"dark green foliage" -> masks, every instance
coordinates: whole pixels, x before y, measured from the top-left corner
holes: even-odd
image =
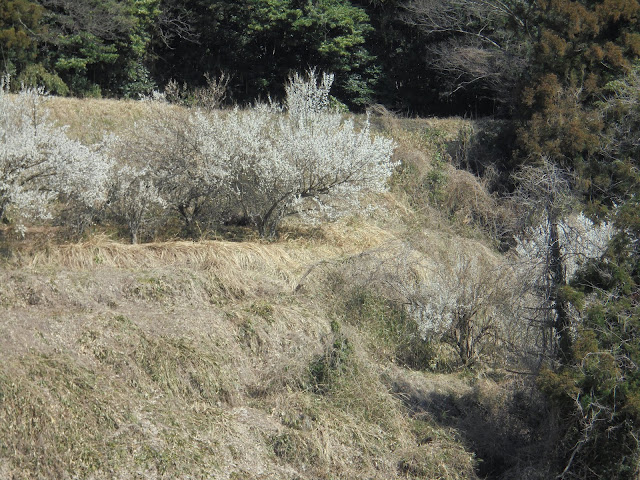
[[[640,63],[636,62],[627,74],[614,81],[608,83],[604,88],[605,100],[598,105],[604,119],[605,127],[601,136],[602,152],[602,161],[594,163],[595,177],[600,188],[607,194],[602,203],[607,206],[613,203],[621,206],[616,213],[617,222],[626,229],[631,229],[636,236],[640,230],[637,206],[637,195],[640,191],[640,95]]]
[[[18,84],[28,87],[36,87],[40,86],[44,87],[47,92],[54,94],[63,96],[69,94],[69,88],[57,74],[48,72],[42,64],[30,64],[24,68],[16,80]]]
[[[634,33],[637,29],[640,6],[636,0],[590,2],[566,0],[545,0],[538,3],[538,36],[532,60],[531,79],[524,90],[522,110],[527,120],[520,133],[522,152],[530,157],[544,155],[564,167],[575,170],[581,174],[584,190],[593,197],[602,186],[591,157],[598,155],[601,144],[599,137],[604,128],[597,101],[608,83],[626,73],[640,52],[634,46]]]
[[[623,77],[631,68],[638,54],[630,46],[628,33],[636,29],[640,7],[636,0],[592,2],[565,0],[544,1],[538,3],[537,13],[539,29],[532,59],[531,79],[524,89],[522,99],[522,125],[518,132],[521,162],[538,165],[546,163],[567,173],[569,182],[565,197],[581,201],[579,208],[595,217],[604,218],[614,205],[621,205],[632,198],[630,188],[638,178],[634,167],[618,148],[610,148],[605,145],[615,144],[616,135],[609,132],[616,123],[604,121],[608,109],[614,117],[616,111],[600,98],[614,85],[623,90],[613,79]],[[552,251],[554,243],[550,243],[554,275],[554,310],[559,320],[567,315],[564,308],[557,308],[565,303],[560,292],[567,280],[562,274],[562,259]],[[550,224],[556,221],[557,214],[564,215],[568,212],[559,212],[550,217]],[[564,342],[568,355],[569,338],[563,332]],[[567,320],[556,322],[560,325],[568,325]]]
[[[0,2],[0,71],[8,72],[13,74],[19,71],[34,60],[37,52],[33,34],[41,30],[40,21],[44,10],[36,3],[29,0],[18,0],[6,1]]]
[[[367,11],[373,29],[368,36],[367,48],[376,58],[376,64],[380,70],[376,89],[376,101],[385,105],[389,108],[413,114],[424,112],[434,113],[451,109],[452,105],[448,101],[443,102],[440,98],[435,75],[430,70],[427,59],[427,42],[418,29],[402,20],[402,2],[395,0],[372,2],[367,0],[353,1]]]
[[[117,0],[102,1],[66,0],[41,0],[37,2],[21,0],[4,2],[0,6],[0,50],[2,65],[1,70],[17,76],[18,83],[43,85],[53,93],[63,95],[70,93],[81,96],[99,96],[103,94],[131,97],[149,93],[155,84],[150,77],[146,65],[150,59],[150,47],[153,28],[161,12],[157,7],[157,1]]]
[[[515,95],[522,77],[527,70],[530,55],[535,16],[531,14],[534,10],[525,2],[517,0],[496,1],[452,0],[409,0],[404,3],[404,10],[400,15],[407,24],[414,26],[423,34],[426,45],[426,58],[431,71],[436,75],[441,96],[454,101],[467,100],[467,113],[495,113],[499,111],[501,115],[508,115],[513,111]]]
[[[580,304],[584,294],[589,299],[582,323],[572,347],[571,358],[557,371],[546,370],[541,373],[538,384],[560,408],[567,426],[562,446],[565,453],[563,466],[572,476],[566,478],[602,478],[635,479],[640,471],[640,449],[637,439],[640,434],[640,373],[637,368],[640,361],[640,306],[637,301],[638,289],[637,255],[628,256],[626,251],[622,257],[613,249],[602,261],[590,263],[575,280],[572,301]]]
[[[40,64],[38,75],[31,71],[22,76],[46,84],[54,93],[84,96],[112,96],[136,98],[174,80],[192,90],[204,86],[206,73],[216,76],[222,72],[230,73],[229,101],[244,103],[270,95],[279,98],[283,93],[282,85],[290,73],[312,67],[335,73],[334,96],[352,109],[361,109],[378,101],[392,108],[412,112],[448,114],[452,111],[492,111],[495,98],[486,103],[474,89],[451,98],[441,96],[450,80],[430,64],[429,40],[419,29],[403,20],[403,1],[372,2],[361,0],[242,0],[238,2],[169,0],[40,0],[36,2],[17,0],[0,5],[0,43],[4,70],[19,76],[32,63]]]
[[[581,328],[577,331],[570,358],[555,372],[548,371],[540,377],[542,387],[562,409],[562,414],[570,420],[564,440],[566,471],[578,478],[607,478],[636,479],[640,471],[640,448],[637,440],[640,434],[640,286],[640,207],[637,200],[640,188],[637,141],[640,110],[638,70],[637,65],[619,79],[605,85],[606,100],[595,105],[607,120],[599,138],[600,146],[583,172],[592,174],[585,180],[598,188],[589,199],[592,211],[601,214],[611,209],[611,219],[618,228],[618,234],[612,241],[606,254],[602,259],[588,263],[564,291],[566,300],[575,306],[582,314]]]
[[[243,0],[236,2],[184,2],[182,6],[198,35],[197,39],[177,37],[170,48],[159,46],[157,51],[167,62],[167,69],[162,74],[166,82],[171,78],[191,84],[201,83],[205,72],[227,71],[233,74],[232,92],[236,100],[248,101],[269,95],[282,96],[284,82],[291,72],[311,67],[335,73],[334,93],[339,100],[353,107],[361,107],[371,102],[377,75],[377,71],[366,45],[367,36],[371,29],[366,11],[346,0],[325,0],[314,2],[291,0]]]
[[[353,346],[350,341],[341,330],[340,324],[335,320],[331,322],[331,333],[328,338],[328,342],[324,354],[319,357],[310,365],[309,370],[311,385],[312,389],[317,393],[323,394],[329,392],[333,382],[350,369],[354,367],[352,364]]]
[[[559,470],[562,478],[603,478],[636,479],[640,473],[639,418],[638,403],[640,384],[638,380],[640,315],[637,284],[640,279],[638,239],[639,212],[637,199],[639,179],[636,141],[640,115],[637,68],[633,68],[639,54],[637,33],[640,5],[636,0],[598,1],[545,0],[538,3],[539,31],[532,61],[531,79],[523,92],[523,123],[519,132],[520,158],[526,162],[538,162],[541,157],[572,173],[571,192],[581,203],[580,208],[595,217],[608,218],[620,229],[604,258],[588,263],[567,287],[563,281],[556,286],[557,302],[574,308],[574,324],[578,326],[555,368],[542,370],[538,384],[559,409],[566,426],[561,446],[562,460]]]
[[[44,20],[48,34],[40,39],[42,61],[51,69],[58,73],[74,94],[85,96],[99,96],[103,94],[133,97],[150,92],[154,85],[144,65],[150,39],[150,30],[152,23],[159,12],[153,2],[137,2],[133,0],[86,1],[74,0],[41,0],[47,9]]]

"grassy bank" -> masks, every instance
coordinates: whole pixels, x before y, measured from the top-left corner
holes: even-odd
[[[486,223],[497,222],[499,210],[480,181],[455,168],[443,147],[457,139],[470,122],[379,118],[374,125],[400,142],[396,154],[403,165],[390,192],[372,199],[373,210],[312,227],[292,218],[284,224],[277,239],[267,242],[245,234],[242,241],[228,241],[229,231],[196,242],[163,239],[131,246],[106,226],[97,226],[78,241],[63,241],[55,228],[30,226],[22,240],[4,230],[5,255],[0,274],[0,478],[39,478],[382,479],[546,478],[547,466],[539,452],[547,444],[544,405],[525,377],[511,375],[490,359],[473,369],[460,368],[449,346],[425,342],[393,294],[381,287],[386,277],[375,277],[400,257],[430,265],[467,253],[497,264],[501,259]],[[96,141],[95,131],[125,132],[144,112],[139,103],[53,98],[52,119],[70,126],[70,135],[87,142]]]

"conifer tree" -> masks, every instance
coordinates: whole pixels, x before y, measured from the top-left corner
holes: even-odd
[[[640,5],[636,0],[604,1],[543,0],[539,2],[539,30],[532,60],[532,75],[523,95],[523,117],[519,135],[521,158],[534,165],[544,158],[572,174],[570,189],[592,218],[609,219],[615,223],[618,233],[603,256],[591,260],[568,284],[563,281],[556,285],[555,298],[576,317],[568,341],[563,343],[560,362],[542,372],[538,383],[559,408],[566,425],[561,452],[560,478],[605,478],[634,479],[640,474],[639,417],[640,380],[638,369],[640,358],[638,349],[640,312],[638,301],[640,270],[638,195],[640,182],[635,130],[639,109],[637,74],[633,68],[640,55],[640,35],[638,31]]]

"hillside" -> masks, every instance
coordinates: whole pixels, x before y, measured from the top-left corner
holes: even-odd
[[[0,3],[0,319],[6,323],[0,359],[0,475],[19,478],[260,477],[260,470],[237,466],[258,458],[271,478],[437,478],[639,480],[640,465],[640,0],[492,1],[434,0],[13,0]],[[254,409],[241,426],[234,416],[237,408]],[[210,325],[209,337],[189,325]]]
[[[375,208],[352,213],[337,221],[310,225],[294,217],[285,221],[275,240],[267,241],[244,229],[229,229],[191,241],[170,238],[171,231],[134,246],[106,223],[70,240],[60,227],[31,225],[22,239],[5,227],[0,286],[0,478],[243,479],[396,479],[548,478],[553,425],[548,425],[545,405],[527,375],[511,374],[505,367],[502,341],[489,341],[481,362],[463,369],[452,346],[423,340],[414,319],[403,309],[395,287],[409,281],[407,265],[422,267],[426,279],[442,265],[454,265],[462,258],[485,269],[477,280],[490,279],[503,260],[485,226],[498,221],[500,210],[475,176],[452,167],[443,146],[459,138],[459,132],[473,125],[461,120],[404,120],[384,116],[373,120],[377,129],[397,139],[396,157],[404,163],[389,193],[368,199]],[[95,131],[124,132],[144,114],[137,103],[53,98],[50,107],[55,121],[70,126],[69,136],[88,142],[96,141]],[[477,288],[491,290],[491,285],[480,283]]]

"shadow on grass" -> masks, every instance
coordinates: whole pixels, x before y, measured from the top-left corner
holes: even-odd
[[[549,479],[554,434],[551,416],[543,399],[533,385],[513,382],[502,385],[480,381],[463,393],[442,389],[435,390],[417,386],[403,379],[397,379],[391,383],[392,392],[401,399],[412,418],[421,419],[442,427],[453,428],[468,450],[474,452],[478,460],[476,471],[479,477],[489,480],[524,479]]]

